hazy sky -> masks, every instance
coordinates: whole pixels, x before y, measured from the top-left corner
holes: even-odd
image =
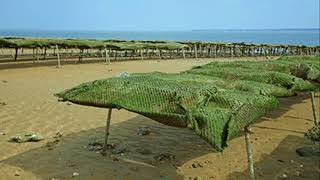
[[[319,0],[0,0],[1,9],[0,12],[0,29],[39,29],[62,30],[149,30],[183,30],[202,29],[259,28],[319,28]]]

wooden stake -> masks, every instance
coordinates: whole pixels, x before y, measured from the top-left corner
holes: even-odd
[[[233,47],[230,47],[230,51],[231,57],[232,59],[234,57],[233,52]]]
[[[56,52],[57,50],[56,54],[57,52],[58,64],[58,68],[61,68],[60,57],[59,52],[58,45],[56,45]]]
[[[74,49],[71,49],[71,53],[70,57],[72,58],[74,51]]]
[[[16,62],[18,55],[18,48],[15,48],[15,54],[14,59]]]
[[[163,59],[161,57],[161,50],[157,49],[159,57],[159,59]]]
[[[198,59],[197,50],[197,45],[195,43],[194,48],[195,54],[195,58]]]
[[[248,164],[249,168],[248,167],[249,171],[249,175],[251,180],[255,180],[254,169],[253,154],[252,149],[252,145],[250,141],[250,128],[251,127],[247,126],[244,128],[245,134],[245,139],[247,155]]]
[[[115,62],[117,60],[118,52],[119,51],[115,50]]]
[[[108,111],[106,126],[105,133],[105,140],[104,147],[103,151],[105,152],[107,150],[108,146],[108,141],[109,131],[111,118],[112,112],[112,108],[109,108]]]
[[[43,57],[44,61],[46,58],[47,52],[46,54],[47,48],[45,46]]]
[[[70,54],[69,53],[68,48],[65,48],[66,57],[64,59],[65,61],[70,58]]]
[[[169,50],[169,57],[171,60],[172,56],[172,50]]]
[[[214,57],[215,59],[217,56],[217,46],[215,46],[214,50],[215,48]]]
[[[313,91],[310,92],[311,97],[312,107],[314,120],[314,124],[317,125],[319,121],[317,117],[317,112],[316,107],[315,96]]]
[[[140,50],[141,60],[144,60],[143,54],[143,50],[141,48]]]
[[[101,59],[104,60],[104,58],[103,51],[101,50],[99,50],[100,56],[101,54]]]
[[[39,54],[38,56],[39,52],[39,48],[37,46],[36,51],[36,56],[38,62],[39,60]]]
[[[186,59],[185,53],[185,49],[184,48],[182,49],[183,59]]]
[[[105,47],[105,56],[106,60],[105,58],[106,62],[107,63],[110,65],[111,63],[110,58],[109,60],[107,49]]]
[[[35,59],[35,49],[33,47],[33,62]]]
[[[207,57],[210,58],[211,54],[211,46],[209,46],[211,45],[207,46],[207,50],[208,52]]]
[[[145,56],[146,54],[147,59],[150,59],[151,57],[149,52],[147,48],[145,51]]]

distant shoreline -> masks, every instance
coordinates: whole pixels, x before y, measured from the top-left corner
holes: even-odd
[[[45,29],[25,28],[18,28],[20,29],[12,28],[0,28],[0,31],[64,31],[71,32],[69,31],[80,32],[183,32],[202,31],[320,31],[320,28],[231,28],[203,29],[188,29],[182,30],[184,29],[162,30],[122,30],[102,29],[89,30],[87,29]]]
[[[320,31],[320,28],[281,28],[277,29],[197,29],[191,31]]]
[[[54,38],[77,39],[96,39],[101,40],[105,39],[124,40],[158,40],[181,41],[191,41],[214,42],[224,42],[226,43],[243,42],[255,44],[280,44],[299,45],[320,46],[320,29],[314,28],[296,28],[288,29],[282,28],[284,29],[219,29],[199,29],[184,31],[111,31],[93,30],[89,31],[79,30],[10,30],[0,30],[0,37],[17,37],[40,38]]]

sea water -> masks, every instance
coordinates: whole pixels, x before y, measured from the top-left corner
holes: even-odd
[[[219,42],[242,42],[260,44],[280,44],[303,45],[320,45],[320,36],[319,29],[268,29],[264,30],[201,30],[179,31],[81,31],[77,30],[73,31],[69,30],[64,31],[60,30],[52,31],[54,30],[0,30],[0,36],[30,37],[45,38],[74,38],[97,39],[107,39],[130,40],[163,40],[186,41],[196,41]]]

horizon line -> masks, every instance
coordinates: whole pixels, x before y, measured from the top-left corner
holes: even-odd
[[[314,27],[312,28],[214,28],[186,29],[180,29],[162,30],[129,30],[131,29],[126,30],[122,30],[102,29],[46,29],[26,28],[0,28],[0,31],[101,31],[120,32],[163,32],[182,31],[222,31],[220,30],[227,31],[259,31],[268,30],[272,31],[281,30],[289,30],[287,31],[294,30],[319,30],[320,32],[320,27]]]

